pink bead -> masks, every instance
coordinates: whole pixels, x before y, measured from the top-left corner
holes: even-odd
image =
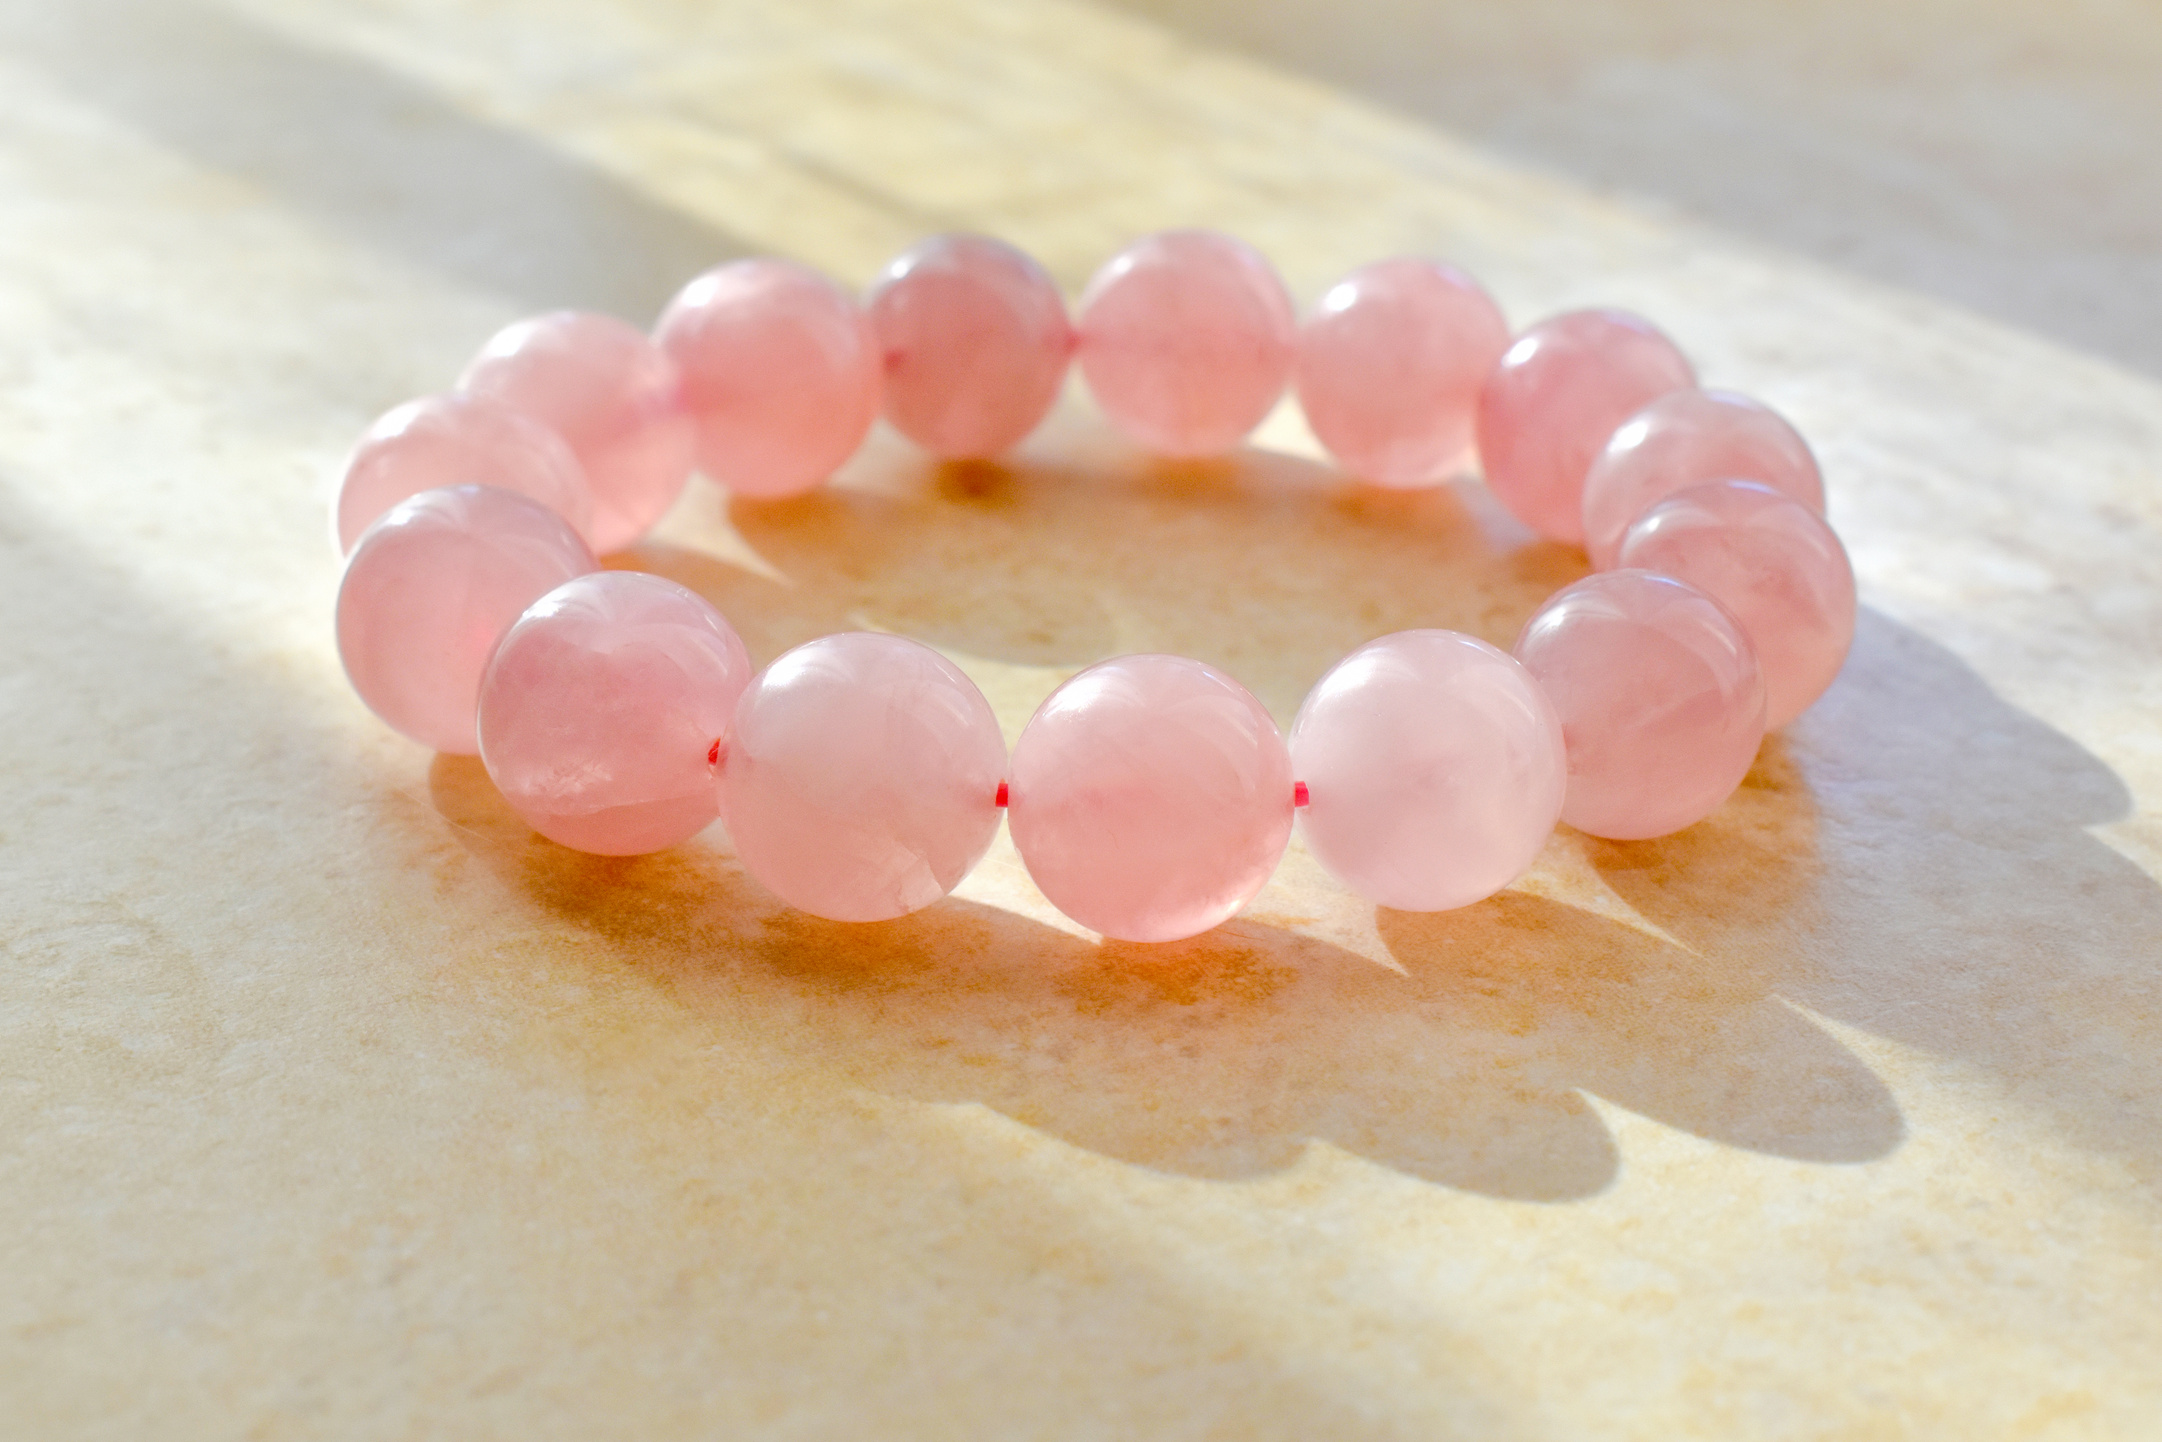
[[[1035,428],[1058,398],[1074,342],[1062,297],[1048,274],[1028,255],[996,239],[966,234],[937,236],[920,243],[891,262],[870,294],[867,309],[884,361],[884,414],[897,430],[936,455],[951,459],[990,457],[1011,448]]]
[[[1078,306],[1079,364],[1095,399],[1108,418],[1149,449],[1171,456],[1204,456],[1232,450],[1269,413],[1291,376],[1297,319],[1283,285],[1262,255],[1235,238],[1204,230],[1174,230],[1142,238],[1108,262],[1090,282]]]
[[[1314,435],[1348,472],[1385,486],[1408,487],[1438,482],[1469,457],[1481,387],[1509,345],[1509,331],[1498,307],[1477,282],[1449,267],[1413,257],[1378,262],[1355,271],[1332,287],[1299,330],[1296,375],[1298,398]]]
[[[1731,616],[1717,603],[1680,581],[1640,570],[1597,573],[1559,592],[1527,623],[1514,652],[1545,690],[1561,720],[1570,776],[1561,818],[1580,830],[1609,839],[1640,839],[1671,833],[1704,818],[1733,791],[1751,766],[1764,732],[1763,688],[1752,647]]]
[[[525,495],[561,515],[583,535],[590,535],[592,500],[582,469],[564,441],[551,430],[514,409],[484,397],[455,392],[410,401],[381,416],[366,432],[349,461],[335,507],[340,550],[349,553],[367,526],[398,502],[423,491],[465,484],[487,485]]]
[[[1265,709],[1237,683],[1198,661],[1167,655],[1131,655],[1092,665],[1053,691],[1025,728],[1013,752],[1009,824],[1016,847],[1045,897],[1074,920],[1109,937],[1136,942],[1170,941],[1194,935],[1225,921],[1266,884],[1289,838],[1293,817],[1293,778],[1285,744]]]
[[[1531,866],[1559,818],[1569,775],[1561,724],[1543,692],[1521,664],[1483,641],[1447,630],[1416,630],[1387,635],[1350,653],[1324,676],[1303,704],[1288,741],[1294,772],[1308,787],[1310,799],[1299,823],[1315,856],[1346,885],[1378,904],[1414,912],[1449,909],[1478,901],[1509,884]]]
[[[998,825],[996,794],[1006,763],[1005,744],[990,706],[973,683],[938,653],[905,637],[848,632],[812,641],[777,658],[739,701],[720,784],[729,831],[745,869],[796,908],[837,921],[863,922],[896,918],[939,900],[963,879],[989,846]]]
[[[1750,398],[1729,392],[1690,389],[1671,392],[1651,402],[1617,428],[1587,474],[1582,498],[1585,547],[1598,570],[1613,567],[1623,532],[1650,507],[1667,496],[1705,482],[1732,479],[1761,482],[1821,514],[1824,508],[1824,491],[1818,465],[1802,436],[1777,413]]]
[[[1577,543],[1583,540],[1582,492],[1587,472],[1617,427],[1657,396],[1696,384],[1691,364],[1665,335],[1641,318],[1613,309],[1565,313],[1534,325],[1516,339],[1483,386],[1476,432],[1487,484],[1497,498],[1525,524],[1551,539]]]
[[[337,599],[336,628],[340,655],[350,681],[365,704],[396,730],[441,752],[476,753],[475,707],[483,672],[497,641],[532,603],[564,582],[593,570],[597,562],[563,518],[524,496],[491,487],[469,485],[423,492],[394,506],[364,534],[348,561]]]
[[[879,410],[880,374],[877,342],[856,300],[818,272],[783,259],[754,258],[723,265],[692,280],[669,304],[656,328],[657,341],[682,370],[685,398],[697,425],[698,466],[709,478],[740,496],[768,499],[802,494],[817,487],[858,448]]]
[[[643,855],[688,840],[719,815],[708,753],[726,735],[736,702],[751,678],[745,646],[723,617],[701,597],[672,581],[638,572],[597,572],[558,586],[527,609],[494,652],[479,695],[478,730],[482,758],[504,799],[539,833],[570,848],[605,855]]]
[[[640,331],[613,316],[565,311],[518,322],[492,337],[459,380],[462,389],[499,400],[537,419],[561,435],[584,468],[593,498],[592,543],[605,554],[635,543],[668,510],[682,490],[691,468],[691,425],[683,409],[676,367]]]
[[[1840,670],[1854,635],[1857,602],[1854,578],[1846,553],[1832,529],[1815,511],[1768,486],[1746,481],[1719,481],[1686,489],[1656,504],[1623,535],[1618,565],[1671,575],[1702,591],[1728,608],[1750,639],[1763,672],[1768,730],[1784,726],[1823,693]]]

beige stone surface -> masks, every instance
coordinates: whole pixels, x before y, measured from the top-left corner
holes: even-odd
[[[569,4],[567,0],[9,0],[0,7],[0,729],[0,1437],[18,1438],[789,1437],[2141,1438],[2162,1408],[2162,383],[1951,304],[1586,189],[1340,95],[1093,8],[984,0]],[[930,227],[993,229],[1038,252],[1069,287],[1132,232],[1191,221],[1231,227],[1268,249],[1302,297],[1375,254],[1434,250],[1487,277],[1514,319],[1597,300],[1656,315],[1719,383],[1764,395],[1817,440],[1867,608],[1849,671],[1710,822],[1630,847],[1561,834],[1518,888],[1460,914],[1376,914],[1294,852],[1246,917],[1177,949],[1100,946],[1049,911],[1003,842],[957,897],[902,924],[834,927],[779,908],[735,867],[723,836],[636,862],[576,858],[525,833],[471,763],[432,758],[384,731],[344,690],[326,620],[337,574],[322,501],[344,445],[376,410],[445,382],[495,324],[564,303],[644,316],[701,264],[776,249],[856,281]],[[1353,643],[1401,625],[1453,625],[1501,642],[1581,558],[1528,540],[1469,481],[1417,499],[1357,491],[1320,466],[1290,413],[1232,463],[1165,470],[1125,451],[1075,399],[1009,467],[940,472],[883,435],[818,499],[748,507],[697,483],[652,543],[621,560],[686,579],[727,609],[760,659],[824,629],[886,627],[934,642],[983,682],[1011,733],[1058,677],[1118,650],[1180,650],[1228,667],[1287,721],[1307,684]]]

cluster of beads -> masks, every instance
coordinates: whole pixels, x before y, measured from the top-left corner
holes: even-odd
[[[445,752],[478,753],[508,803],[545,837],[588,852],[631,855],[674,845],[723,817],[744,868],[791,905],[839,921],[891,919],[944,897],[986,852],[1004,807],[1015,846],[1047,899],[1084,926],[1126,941],[1177,940],[1227,920],[1266,883],[1299,815],[1313,853],[1349,887],[1387,907],[1432,911],[1479,901],[1524,873],[1559,820],[1604,838],[1655,837],[1701,820],[1739,784],[1766,733],[1807,707],[1837,673],[1854,631],[1855,588],[1808,445],[1779,415],[1742,396],[1699,389],[1687,358],[1641,318],[1607,309],[1560,314],[1512,338],[1494,301],[1461,272],[1418,259],[1386,260],[1345,277],[1302,322],[1274,271],[1251,247],[1211,231],[1172,231],[1137,241],[1096,274],[1072,315],[1042,267],[1007,244],[973,235],[934,237],[892,261],[863,303],[815,271],[775,258],[723,264],[682,289],[649,335],[609,317],[565,311],[514,324],[487,343],[452,392],[400,406],[372,427],[352,458],[335,512],[347,564],[336,615],[341,658],[360,698],[400,732]],[[1054,690],[1008,752],[987,701],[960,671],[930,648],[891,634],[833,634],[786,652],[759,673],[721,613],[679,584],[594,560],[636,540],[670,507],[694,468],[741,497],[780,498],[816,488],[857,448],[877,415],[941,458],[991,457],[1024,438],[1055,404],[1072,361],[1110,421],[1156,452],[1193,457],[1233,449],[1292,387],[1316,436],[1349,472],[1384,486],[1432,485],[1476,459],[1497,499],[1540,534],[1585,546],[1597,571],[1554,596],[1526,625],[1512,655],[1454,631],[1403,631],[1360,646],[1314,686],[1287,739],[1251,693],[1207,664],[1169,655],[1128,655],[1093,664]]]

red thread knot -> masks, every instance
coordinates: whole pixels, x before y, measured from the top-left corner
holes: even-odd
[[[1301,781],[1295,783],[1293,796],[1295,808],[1306,807],[1311,803],[1307,783]]]
[[[1008,783],[1003,780],[999,783],[995,796],[994,805],[999,808],[1006,808],[1009,804],[1009,790]]]

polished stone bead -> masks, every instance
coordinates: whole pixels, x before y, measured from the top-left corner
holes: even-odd
[[[1106,936],[1136,942],[1170,941],[1198,934],[1228,919],[1266,884],[1288,840],[1293,820],[1293,778],[1285,744],[1266,710],[1238,683],[1198,661],[1167,655],[1132,655],[1101,662],[1070,678],[1047,698],[1022,733],[1012,754],[1009,823],[1016,848],[1045,897],[1072,919]]]
[[[590,541],[592,500],[583,470],[565,442],[549,428],[501,402],[461,391],[413,400],[390,410],[368,428],[349,460],[335,505],[335,523],[340,551],[349,553],[367,526],[400,501],[424,491],[464,484],[486,485],[523,494],[558,513]]]
[[[1568,772],[1560,722],[1541,688],[1515,659],[1480,640],[1448,630],[1415,630],[1384,636],[1351,652],[1321,679],[1304,703],[1288,738],[1293,770],[1310,795],[1298,823],[1316,857],[1349,888],[1382,905],[1410,911],[1444,910],[1473,903],[1504,887],[1529,868],[1553,829],[1562,807]]]
[[[1783,727],[1822,694],[1839,672],[1854,636],[1857,605],[1854,575],[1842,544],[1818,512],[1768,486],[1747,481],[1715,481],[1672,494],[1644,513],[1620,540],[1617,565],[1675,576],[1717,600],[1740,622],[1758,657],[1766,693],[1767,730]]]
[[[1657,396],[1696,384],[1690,363],[1670,340],[1648,322],[1620,310],[1587,310],[1562,314],[1532,326],[1516,339],[1485,383],[1478,412],[1477,439],[1487,483],[1494,495],[1520,520],[1544,536],[1567,543],[1583,541],[1582,492],[1587,473],[1617,427]]]
[[[1724,607],[1681,581],[1643,571],[1619,570],[1592,575],[1555,595],[1526,625],[1514,653],[1545,690],[1561,722],[1570,771],[1561,819],[1593,836],[1640,840],[1673,832],[1706,817],[1736,788],[1752,763],[1764,733],[1764,691],[1749,639]]]
[[[1583,496],[1584,544],[1596,569],[1612,568],[1623,532],[1652,505],[1675,492],[1706,482],[1733,479],[1761,482],[1821,514],[1825,506],[1820,471],[1807,443],[1784,417],[1748,397],[1724,391],[1688,389],[1658,397],[1617,428],[1587,474]]]
[[[883,414],[898,431],[935,455],[949,459],[985,458],[1007,451],[1033,430],[1057,400],[1075,340],[1058,287],[1038,263],[1011,245],[985,236],[957,234],[928,238],[890,262],[869,294],[866,308],[883,358]]]
[[[781,656],[761,674],[740,700],[720,779],[724,813],[738,856],[750,874],[793,906],[828,919],[863,923],[901,916],[937,901],[959,884],[988,848],[998,825],[997,794],[1007,755],[996,717],[978,688],[950,662],[922,643],[887,634],[845,633],[819,638]]]
[[[669,303],[656,328],[657,341],[682,371],[685,400],[697,426],[697,465],[710,479],[740,496],[770,500],[812,491],[855,452],[879,412],[880,356],[871,327],[856,299],[819,272],[790,261],[760,256],[723,265],[696,277]]]
[[[1437,483],[1471,458],[1478,401],[1483,384],[1510,344],[1509,332],[1499,307],[1475,281],[1450,267],[1418,258],[1397,258],[1364,266],[1333,285],[1300,327],[1295,377],[1301,407],[1315,436],[1348,473],[1387,487],[1411,487]]]
[[[559,586],[533,604],[504,637],[487,668],[478,703],[478,733],[482,758],[505,800],[540,834],[576,850],[607,855],[634,855],[660,850],[696,835],[719,815],[708,754],[726,736],[736,701],[752,676],[743,642],[712,604],[675,582],[640,572],[593,573]]]
[[[468,485],[425,492],[397,504],[364,533],[348,561],[337,599],[336,632],[341,661],[359,697],[394,729],[439,751],[464,755],[478,751],[474,713],[484,669],[494,646],[528,606],[564,582],[594,570],[597,562],[564,518],[526,497],[497,488]]]
[[[634,543],[671,507],[691,471],[691,424],[683,408],[677,369],[649,338],[618,318],[565,310],[518,322],[492,337],[460,379],[460,388],[510,404],[553,429],[566,441],[584,469],[592,495],[593,517],[590,532],[595,551],[606,554]]]
[[[1093,278],[1077,306],[1078,362],[1091,393],[1106,417],[1144,446],[1166,456],[1206,456],[1232,451],[1269,412],[1290,380],[1295,351],[1296,314],[1280,279],[1259,252],[1231,237],[1206,230],[1175,230],[1144,237],[1113,258]]]

